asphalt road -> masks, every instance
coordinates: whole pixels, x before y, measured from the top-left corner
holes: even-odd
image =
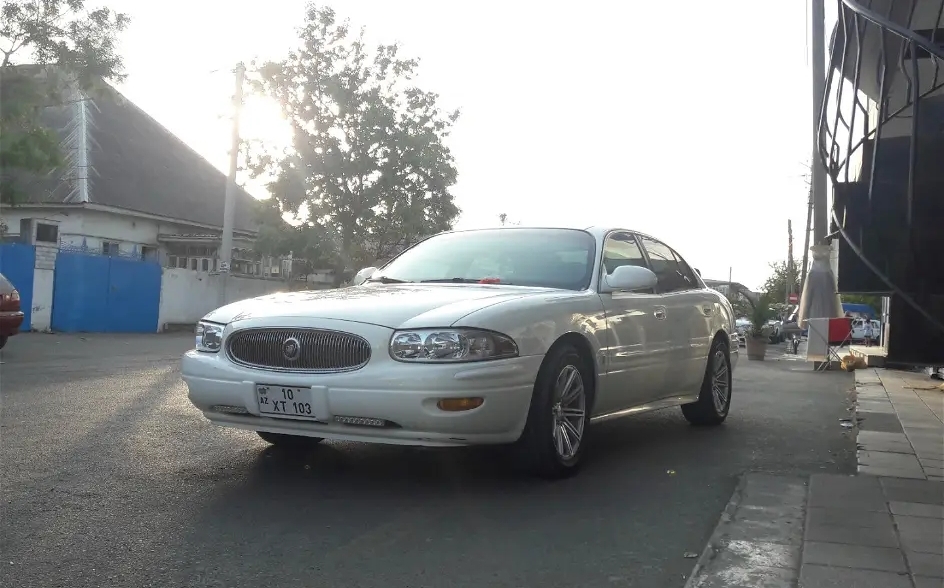
[[[724,427],[709,430],[689,427],[675,408],[594,427],[591,460],[577,478],[551,484],[519,476],[496,449],[429,450],[339,443],[323,444],[307,456],[291,458],[274,451],[252,434],[211,427],[188,402],[176,359],[192,343],[190,335],[74,337],[35,334],[15,337],[0,356],[0,437],[2,516],[0,524],[0,585],[11,588],[172,587],[471,587],[681,587],[695,562],[684,554],[701,552],[742,471],[788,473],[855,472],[855,442],[838,423],[848,413],[851,373],[813,373],[806,363],[794,361],[741,362],[737,371],[732,413]]]

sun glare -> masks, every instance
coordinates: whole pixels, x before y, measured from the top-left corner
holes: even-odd
[[[292,137],[290,124],[283,118],[278,104],[274,100],[264,97],[251,95],[245,97],[240,119],[240,132],[243,139],[251,141],[261,141],[268,150],[280,151],[290,146]]]

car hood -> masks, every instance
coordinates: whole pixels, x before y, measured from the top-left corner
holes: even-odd
[[[346,320],[395,328],[409,328],[449,326],[466,315],[495,304],[527,296],[535,296],[557,291],[548,289],[493,285],[461,284],[367,284],[360,286],[336,289],[273,294],[233,303],[210,312],[203,320],[226,324],[232,322],[263,319],[267,317]]]

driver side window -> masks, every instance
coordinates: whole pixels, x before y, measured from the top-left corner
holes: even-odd
[[[607,236],[604,246],[602,264],[604,274],[610,274],[618,267],[625,265],[634,265],[642,267],[648,267],[640,246],[633,234],[625,232],[617,232]]]

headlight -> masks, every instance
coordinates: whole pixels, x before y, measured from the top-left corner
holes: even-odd
[[[198,351],[214,353],[220,351],[224,325],[203,321],[199,321],[196,327],[196,348]]]
[[[390,354],[395,360],[419,362],[468,362],[515,357],[519,354],[517,346],[511,338],[495,332],[471,329],[421,329],[423,330],[400,331],[395,332],[390,343]]]

